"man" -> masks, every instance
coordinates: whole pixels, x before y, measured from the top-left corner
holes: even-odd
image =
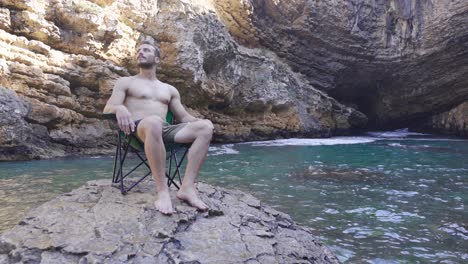
[[[206,156],[213,132],[213,124],[208,120],[197,119],[188,113],[181,103],[180,95],[176,88],[157,79],[156,74],[156,66],[159,61],[159,51],[150,41],[143,41],[137,49],[137,60],[140,71],[138,75],[119,78],[114,87],[113,92],[104,109],[104,113],[115,113],[120,129],[127,134],[134,132],[141,141],[145,143],[145,151],[153,177],[156,183],[157,191],[157,199],[154,204],[157,210],[166,215],[174,213],[165,176],[165,150],[163,139],[171,142],[184,143],[192,143],[188,153],[188,162],[181,187],[176,196],[180,199],[201,210],[207,210],[208,206],[199,198],[195,185],[195,180]],[[172,111],[176,119],[182,123],[173,126],[166,123],[165,120],[168,110]]]

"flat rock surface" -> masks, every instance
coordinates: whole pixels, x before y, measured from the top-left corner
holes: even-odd
[[[237,190],[229,190],[201,183],[197,184],[201,197],[211,208],[206,212],[200,212],[175,198],[175,191],[171,192],[173,204],[177,212],[171,216],[165,216],[156,211],[153,206],[156,195],[153,183],[148,181],[139,185],[136,190],[124,196],[106,180],[91,181],[78,189],[60,196],[31,211],[18,225],[0,235],[0,263],[339,263],[338,259],[326,248],[322,245],[309,229],[295,224],[288,215],[277,211],[265,205],[253,196]]]

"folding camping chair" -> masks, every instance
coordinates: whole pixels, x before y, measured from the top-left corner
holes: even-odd
[[[150,168],[148,164],[146,156],[144,152],[144,145],[137,137],[135,132],[127,135],[119,129],[118,134],[118,141],[114,161],[113,177],[112,182],[117,184],[122,194],[126,194],[151,174]],[[165,141],[166,157],[166,175],[168,186],[174,185],[178,189],[180,189],[179,184],[181,184],[181,177],[180,168],[187,154],[189,148],[191,144],[167,143]],[[136,170],[143,165],[149,170],[146,173],[128,186],[124,183],[124,179],[131,175],[137,174]],[[129,168],[128,172],[124,173],[124,166],[128,163],[127,158],[129,152],[134,153],[139,160],[139,163],[132,168]],[[166,122],[173,125],[173,113],[169,111],[166,117]],[[112,119],[116,120],[115,114],[104,114],[106,119]],[[178,152],[183,152],[182,157],[178,159]],[[177,175],[179,185],[175,180]]]

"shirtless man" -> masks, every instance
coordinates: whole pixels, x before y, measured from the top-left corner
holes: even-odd
[[[165,178],[165,150],[163,139],[179,143],[192,143],[188,153],[188,162],[181,187],[176,196],[180,199],[201,210],[207,210],[208,206],[199,198],[195,185],[195,180],[206,156],[213,132],[213,124],[208,120],[198,119],[188,113],[181,103],[180,95],[176,88],[157,79],[156,74],[156,66],[159,61],[159,51],[151,42],[143,41],[137,49],[137,60],[140,71],[139,75],[119,78],[114,87],[113,92],[104,109],[104,113],[116,113],[119,128],[127,134],[135,132],[138,138],[145,143],[145,151],[153,177],[156,183],[157,193],[157,199],[154,204],[157,210],[164,214],[170,214],[174,213],[168,187]],[[172,126],[165,122],[168,109],[172,111],[176,119],[182,123]]]

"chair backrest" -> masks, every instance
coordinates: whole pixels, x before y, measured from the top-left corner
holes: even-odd
[[[173,124],[174,119],[173,117],[173,113],[170,111],[169,110],[166,116],[166,122],[170,124]]]

